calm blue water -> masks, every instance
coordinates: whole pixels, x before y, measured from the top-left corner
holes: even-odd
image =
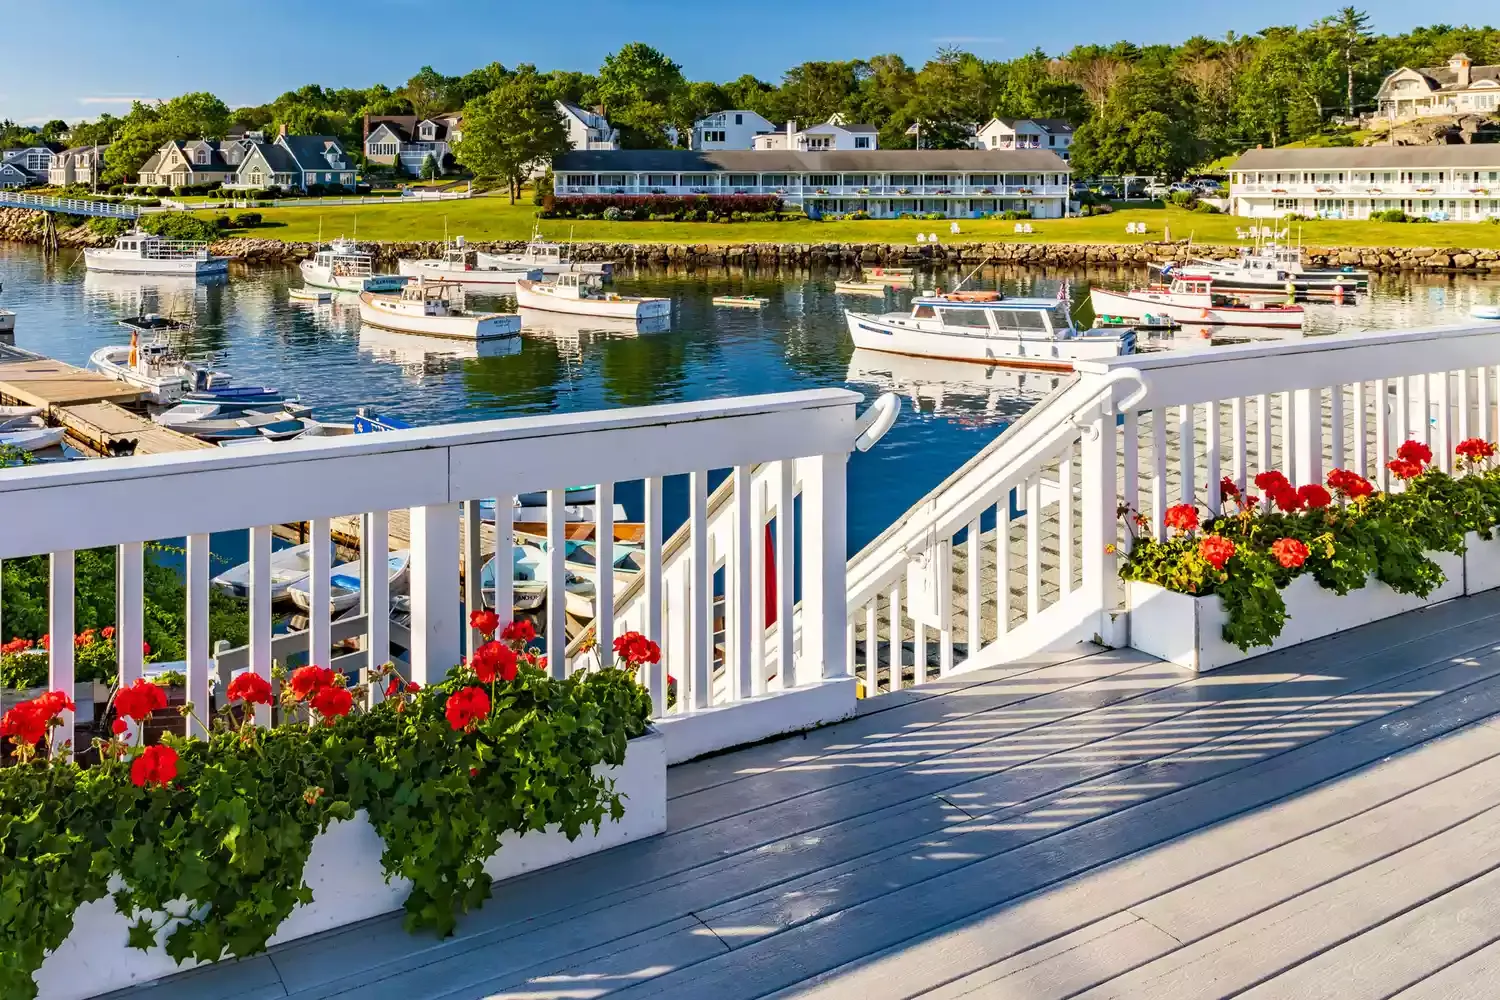
[[[874,537],[1050,389],[1055,378],[956,363],[923,361],[854,351],[843,325],[841,308],[876,309],[879,301],[834,296],[831,274],[625,272],[616,283],[621,291],[670,295],[677,305],[669,331],[643,333],[562,325],[556,317],[526,328],[521,340],[482,358],[453,345],[362,329],[356,309],[340,304],[315,306],[288,302],[286,288],[301,283],[294,268],[234,269],[227,284],[208,286],[86,274],[73,250],[51,263],[32,247],[0,244],[0,304],[18,313],[16,345],[81,365],[97,347],[126,340],[115,320],[145,310],[193,320],[196,327],[183,343],[185,352],[232,373],[236,381],[268,384],[297,392],[326,420],[348,420],[361,405],[420,424],[695,400],[827,386],[848,386],[868,395],[893,387],[906,397],[901,419],[876,448],[849,460],[849,541],[852,552]],[[1408,275],[1378,282],[1374,295],[1354,307],[1310,306],[1309,329],[1319,333],[1457,322],[1473,302],[1500,299],[1498,283]],[[1052,297],[1065,278],[1084,323],[1089,282],[1120,288],[1143,279],[1144,270],[1107,269],[1084,272],[989,270],[970,285]],[[772,302],[761,311],[715,309],[710,296],[724,293],[765,295]],[[667,519],[685,516],[685,485],[669,484]],[[627,511],[638,518],[638,495],[622,487]],[[908,298],[903,293],[890,299],[892,309]]]

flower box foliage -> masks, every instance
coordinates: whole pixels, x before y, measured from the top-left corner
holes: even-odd
[[[1317,483],[1294,488],[1282,473],[1270,470],[1255,477],[1253,493],[1226,477],[1220,484],[1223,511],[1205,511],[1193,504],[1181,504],[1165,510],[1166,537],[1139,537],[1119,569],[1123,578],[1194,596],[1217,595],[1227,614],[1222,638],[1243,651],[1270,645],[1283,630],[1288,613],[1282,592],[1296,576],[1311,575],[1320,586],[1342,596],[1362,587],[1373,577],[1400,594],[1426,597],[1444,582],[1444,574],[1431,553],[1463,554],[1470,532],[1487,541],[1500,521],[1500,470],[1494,465],[1495,445],[1474,437],[1456,447],[1456,476],[1433,467],[1430,446],[1409,440],[1386,465],[1403,488],[1381,493],[1361,475],[1342,468],[1328,473],[1326,487]],[[1140,514],[1121,508],[1131,533],[1147,523]]]
[[[492,894],[484,862],[499,850],[502,835],[558,827],[570,840],[624,814],[621,798],[594,767],[622,765],[629,740],[646,733],[652,704],[635,671],[660,657],[655,644],[632,632],[615,643],[621,666],[554,678],[526,643],[535,636],[528,623],[509,624],[496,640],[494,612],[475,612],[473,623],[488,639],[448,680],[427,689],[404,681],[388,666],[366,685],[351,687],[327,667],[305,666],[283,677],[279,700],[266,679],[243,673],[231,683],[204,740],[167,735],[151,746],[139,746],[134,733],[168,705],[164,691],[144,679],[114,693],[112,736],[76,755],[45,750],[69,698],[51,691],[4,714],[0,732],[15,748],[18,764],[0,769],[0,997],[35,997],[34,973],[68,935],[78,906],[113,892],[114,907],[130,921],[129,946],[148,950],[160,942],[173,959],[208,961],[257,953],[297,905],[312,902],[303,874],[315,836],[363,809],[384,844],[383,873],[413,883],[405,904],[407,929],[452,934],[457,919]],[[253,707],[276,703],[281,724],[256,728]],[[206,713],[206,706],[184,705],[183,715]]]

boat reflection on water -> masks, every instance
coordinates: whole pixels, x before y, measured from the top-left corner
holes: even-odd
[[[415,335],[384,330],[366,324],[361,326],[359,332],[359,351],[385,362],[393,363],[414,374],[423,375],[440,374],[454,370],[463,361],[519,354],[522,348],[521,337],[512,337],[473,341]]]
[[[106,302],[113,307],[140,312],[172,313],[174,304],[179,312],[195,303],[201,295],[206,297],[207,289],[226,285],[229,277],[223,273],[195,278],[189,275],[177,276],[141,275],[86,271],[83,277],[83,289],[86,296]]]
[[[897,355],[857,347],[850,358],[847,381],[906,396],[915,412],[942,416],[962,424],[978,426],[1009,423],[1018,418],[1070,376],[1066,373],[1015,369],[985,364]]]
[[[523,334],[551,335],[560,340],[579,340],[606,339],[668,332],[671,328],[671,316],[652,317],[636,320],[625,318],[612,318],[593,316],[579,316],[520,308]]]

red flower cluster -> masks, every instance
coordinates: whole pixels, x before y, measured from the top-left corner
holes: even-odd
[[[1296,491],[1301,507],[1309,510],[1326,508],[1333,501],[1329,491],[1319,484],[1309,484],[1301,487]]]
[[[615,638],[613,645],[614,652],[631,668],[637,668],[647,663],[654,664],[660,662],[660,649],[657,643],[651,641],[639,632],[632,631]]]
[[[128,687],[123,687],[115,694],[115,710],[117,717],[122,719],[129,718],[141,724],[155,711],[167,708],[168,698],[164,688],[144,678],[138,678]]]
[[[1167,527],[1184,532],[1194,531],[1199,525],[1199,513],[1195,506],[1191,504],[1184,503],[1168,507],[1164,515],[1164,523]]]
[[[1217,570],[1222,570],[1227,562],[1235,553],[1236,549],[1233,541],[1218,535],[1210,535],[1201,540],[1199,546],[1199,555]]]
[[[421,688],[420,683],[407,681],[398,674],[392,676],[384,693],[384,697],[388,699],[394,697],[404,689],[412,694],[418,692]]]
[[[509,642],[528,643],[536,638],[536,630],[531,621],[526,619],[522,619],[507,624],[501,632],[501,640]]]
[[[1235,480],[1228,476],[1221,477],[1220,488],[1220,494],[1222,499],[1237,499],[1241,497],[1241,492]]]
[[[489,641],[480,646],[475,652],[471,665],[478,679],[485,684],[493,683],[497,676],[507,683],[514,680],[518,671],[518,660],[516,652],[504,643],[496,641]]]
[[[1290,485],[1284,474],[1277,470],[1268,470],[1258,474],[1254,479],[1256,487],[1266,494],[1272,493],[1279,487],[1289,487]]]
[[[106,626],[100,632],[105,641],[113,641],[115,634],[115,628],[112,626]]]
[[[248,670],[233,679],[227,689],[228,702],[243,702],[249,705],[268,705],[272,703],[272,689],[268,680],[253,672]]]
[[[472,686],[460,690],[450,695],[445,707],[445,717],[454,731],[468,731],[476,724],[478,720],[487,716],[490,710],[490,701],[486,692],[480,687]]]
[[[499,617],[493,610],[483,609],[470,612],[469,620],[470,627],[475,629],[486,637],[492,637],[499,627]]]
[[[0,736],[9,736],[17,746],[34,746],[44,738],[50,725],[62,711],[73,711],[76,705],[63,691],[51,691],[16,706],[0,717]]]
[[[146,787],[150,785],[157,785],[165,787],[177,776],[178,754],[171,747],[163,744],[148,746],[133,762],[131,769],[131,782],[138,787]]]
[[[1302,566],[1308,557],[1309,550],[1306,544],[1296,538],[1284,537],[1272,544],[1270,552],[1284,568],[1296,568]]]
[[[348,715],[352,708],[353,702],[352,694],[345,687],[330,684],[315,691],[309,701],[311,706],[322,718],[325,725],[333,726],[337,719]]]
[[[308,700],[322,689],[334,685],[334,674],[330,668],[309,665],[296,669],[291,675],[289,683],[296,701]]]
[[[1432,453],[1429,446],[1415,440],[1408,440],[1397,449],[1397,457],[1403,460],[1427,464],[1432,461]]]
[[[1367,479],[1351,470],[1343,469],[1335,469],[1330,472],[1327,477],[1328,486],[1343,496],[1352,499],[1357,499],[1374,494],[1374,487]]]
[[[1455,448],[1455,455],[1473,464],[1494,457],[1497,446],[1481,438],[1469,438],[1459,443]]]
[[[34,643],[30,640],[19,637],[15,637],[11,641],[0,646],[0,654],[8,655],[12,655],[30,650],[34,648]]]

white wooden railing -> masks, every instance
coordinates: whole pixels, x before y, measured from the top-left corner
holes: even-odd
[[[849,662],[872,695],[1094,638],[1111,645],[1128,643],[1128,609],[1122,607],[1116,560],[1132,543],[1121,510],[1144,517],[1143,530],[1161,535],[1166,508],[1191,500],[1217,510],[1222,476],[1243,488],[1260,471],[1280,469],[1297,485],[1321,481],[1331,468],[1353,468],[1383,487],[1391,485],[1384,462],[1410,437],[1429,443],[1441,467],[1450,468],[1454,444],[1476,434],[1495,441],[1500,424],[1500,323],[1307,339],[1191,352],[1164,352],[1078,364],[1076,374],[851,560],[847,569]]]
[[[664,656],[646,677],[674,759],[768,735],[854,713],[854,686],[844,659],[845,465],[858,433],[854,392],[828,389],[628,410],[491,421],[210,452],[94,461],[0,471],[0,559],[50,554],[50,685],[73,689],[73,555],[79,549],[118,546],[120,571],[117,635],[125,684],[141,674],[143,543],[186,536],[188,701],[208,705],[211,686],[208,611],[210,533],[249,529],[251,567],[249,669],[269,678],[273,660],[305,649],[312,662],[349,668],[390,659],[393,628],[388,614],[365,614],[359,622],[330,620],[330,519],[360,514],[363,544],[378,569],[362,573],[366,611],[390,605],[385,567],[393,511],[408,511],[411,557],[409,634],[403,636],[411,679],[431,684],[457,664],[466,641],[459,597],[480,606],[481,498],[498,498],[495,537],[509,538],[514,495],[546,489],[549,579],[543,632],[554,674],[588,667],[595,657],[566,654],[564,488],[584,482],[597,483],[596,537],[612,539],[614,484],[644,480],[644,564],[638,599],[616,613],[609,551],[599,551],[596,596],[602,650],[622,628],[635,628],[659,640]],[[307,522],[312,554],[310,627],[295,638],[273,636],[269,581],[273,525]],[[800,594],[800,641],[769,688],[750,660],[767,641],[762,602],[751,599],[769,571],[753,525],[770,521],[783,541],[773,572],[780,594]],[[744,491],[733,531],[709,532],[706,489],[711,470],[727,470],[748,487],[752,468],[796,469],[801,512],[794,532],[788,503],[752,512]],[[662,477],[687,474],[691,498],[683,556],[663,563]],[[513,595],[507,546],[503,546],[493,605],[509,609]],[[334,641],[358,636],[362,651],[351,659],[333,661]],[[728,599],[716,603],[713,577],[722,570]],[[676,708],[667,708],[668,674],[678,679]],[[59,743],[74,734],[71,717],[59,731]]]

